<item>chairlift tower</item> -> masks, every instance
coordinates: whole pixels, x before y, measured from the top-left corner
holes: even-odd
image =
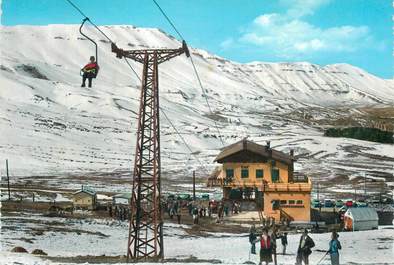
[[[163,249],[163,225],[160,200],[161,196],[161,184],[160,180],[161,170],[160,147],[159,98],[158,65],[184,53],[189,57],[189,51],[184,40],[181,47],[177,49],[161,49],[125,50],[118,48],[113,42],[111,46],[112,52],[116,53],[117,58],[126,57],[143,64],[142,82],[140,100],[137,129],[136,147],[134,163],[131,203],[131,214],[127,250],[127,259],[136,261],[149,258],[156,259],[160,259],[164,257]]]

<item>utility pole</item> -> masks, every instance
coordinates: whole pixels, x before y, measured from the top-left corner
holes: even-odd
[[[9,172],[8,163],[8,159],[6,159],[6,173],[7,177],[8,189],[8,200],[11,200],[10,195],[10,185]]]
[[[358,188],[354,187],[354,200],[356,203],[357,199],[357,189]]]
[[[132,194],[130,206],[131,214],[128,239],[127,252],[127,260],[137,261],[143,259],[147,260],[148,258],[159,259],[164,258],[163,233],[163,225],[160,200],[161,196],[161,158],[160,151],[159,94],[158,65],[184,53],[189,57],[190,55],[185,41],[182,41],[182,47],[175,49],[161,49],[125,50],[118,48],[113,42],[111,45],[112,52],[116,53],[116,57],[120,59],[126,57],[143,64],[142,83],[141,88],[139,112],[137,122],[137,129],[136,146],[132,187]]]
[[[366,184],[366,174],[367,173],[363,172],[364,178],[364,199],[366,200],[367,199]]]
[[[197,200],[196,199],[195,188],[195,171],[193,171],[193,201]]]

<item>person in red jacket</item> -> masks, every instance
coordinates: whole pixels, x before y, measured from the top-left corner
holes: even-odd
[[[264,228],[263,233],[260,238],[260,247],[261,245],[260,252],[260,265],[263,263],[261,262],[265,262],[266,265],[271,262],[273,261],[272,258],[272,256],[273,242],[271,242],[271,238],[268,234],[268,229]]]
[[[90,58],[90,62],[81,69],[83,73],[82,79],[82,83],[81,87],[85,87],[86,86],[85,84],[87,78],[88,80],[88,87],[92,87],[92,79],[95,78],[96,78],[99,68],[94,56],[91,56]]]

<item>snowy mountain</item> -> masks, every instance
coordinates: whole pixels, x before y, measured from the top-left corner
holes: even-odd
[[[322,137],[323,129],[339,120],[348,119],[362,124],[367,122],[369,114],[362,109],[366,107],[394,107],[394,81],[379,78],[363,70],[347,64],[321,66],[308,63],[268,63],[256,62],[241,64],[224,59],[202,50],[190,48],[214,114],[210,113],[198,83],[189,59],[183,55],[161,65],[159,69],[161,106],[201,160],[210,170],[214,168],[213,158],[222,146],[213,122],[216,121],[226,145],[246,137],[261,143],[271,139],[273,147],[286,151],[293,147],[300,158],[298,168],[315,178],[332,179],[338,176],[357,177],[360,171],[366,171],[372,178],[381,177],[394,184],[393,176],[394,146],[347,139]],[[50,25],[46,26],[1,26],[0,97],[0,162],[8,158],[14,175],[29,177],[33,175],[58,176],[88,172],[99,172],[130,171],[134,153],[136,112],[138,108],[139,81],[122,60],[117,59],[111,51],[109,42],[94,28],[87,27],[86,31],[99,45],[99,64],[101,69],[92,89],[80,87],[81,80],[79,70],[94,53],[94,46],[79,34],[77,25]],[[122,49],[167,48],[180,48],[180,42],[171,36],[157,29],[122,26],[101,26],[102,30]],[[162,115],[162,148],[164,176],[169,179],[194,169],[199,170],[200,175],[204,175],[199,164],[175,134],[169,123]],[[130,62],[139,74],[143,71],[139,63]]]

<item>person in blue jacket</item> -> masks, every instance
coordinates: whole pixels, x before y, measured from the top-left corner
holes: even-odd
[[[338,239],[339,235],[334,231],[333,231],[331,236],[331,240],[329,243],[329,248],[328,252],[330,255],[331,261],[331,265],[339,265],[339,251],[341,248],[341,244],[339,240]]]

